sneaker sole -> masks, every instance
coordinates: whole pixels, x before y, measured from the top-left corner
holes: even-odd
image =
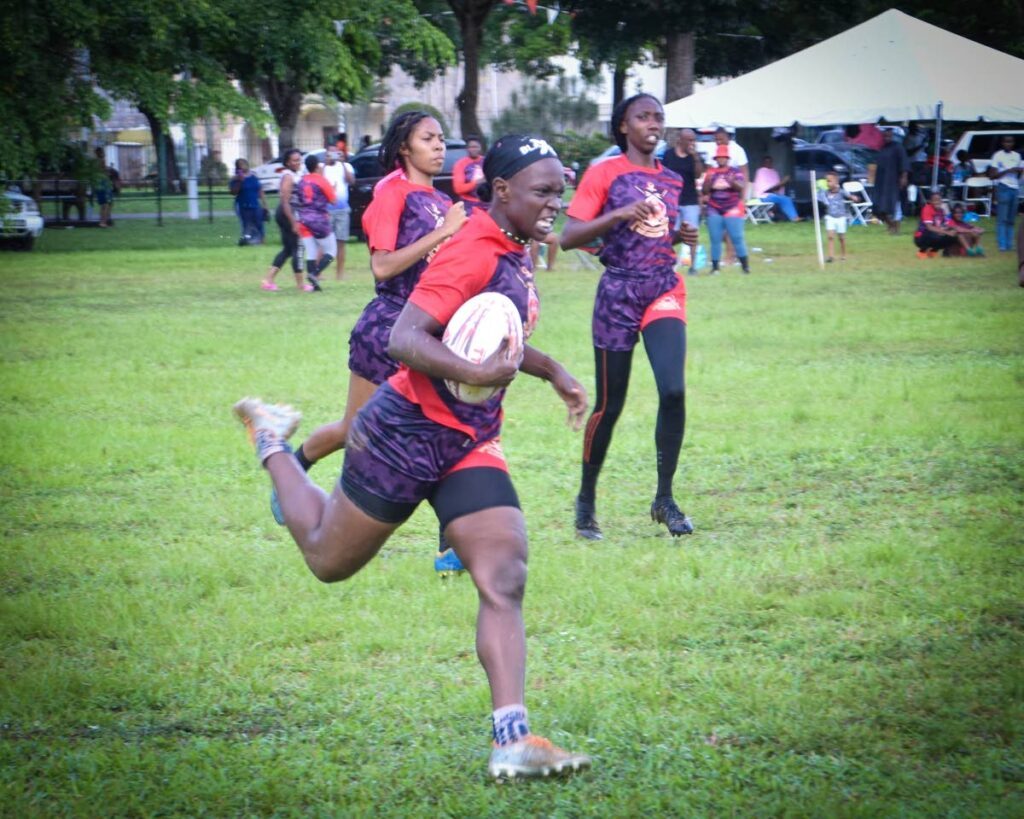
[[[546,778],[550,776],[568,775],[590,768],[591,764],[589,760],[577,759],[572,759],[548,766],[536,767],[516,765],[510,763],[492,764],[488,766],[488,773],[497,780],[510,779]]]

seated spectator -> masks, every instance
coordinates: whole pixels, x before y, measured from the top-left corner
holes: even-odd
[[[950,224],[954,227],[962,241],[961,251],[968,256],[985,256],[984,251],[980,243],[980,238],[984,231],[977,223],[978,219],[977,214],[970,214],[973,220],[968,219],[963,204],[955,204],[952,210]]]
[[[951,248],[966,246],[966,240],[962,238],[951,224],[943,206],[941,195],[933,192],[928,203],[921,211],[919,224],[914,234],[914,241],[918,249],[918,258],[934,258],[940,249],[945,257],[951,255]]]
[[[789,221],[798,222],[802,220],[798,215],[792,198],[782,193],[789,179],[788,175],[782,179],[773,167],[773,161],[770,156],[764,155],[761,166],[757,171],[752,184],[753,198],[774,204]]]

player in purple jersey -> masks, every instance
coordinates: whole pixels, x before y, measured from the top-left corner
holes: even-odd
[[[684,282],[675,272],[674,243],[696,243],[697,228],[684,222],[675,230],[682,177],[662,165],[653,154],[665,128],[662,104],[649,94],[639,94],[621,102],[612,114],[611,128],[622,155],[588,168],[567,211],[567,221],[561,236],[562,249],[577,248],[602,239],[600,258],[606,269],[598,286],[592,324],[596,377],[596,404],[587,424],[584,444],[581,487],[575,503],[575,525],[578,535],[595,541],[603,536],[596,520],[596,482],[627,394],[633,350],[641,335],[660,395],[655,437],[657,456],[657,487],[650,511],[652,520],[665,524],[673,537],[693,532],[693,524],[674,502],[672,487],[685,427],[686,290]]]
[[[398,364],[386,352],[392,327],[424,268],[440,244],[457,232],[467,218],[463,204],[453,204],[447,195],[433,188],[433,178],[443,168],[446,146],[440,123],[422,110],[400,115],[392,123],[382,142],[379,158],[383,167],[394,173],[375,190],[374,197],[362,219],[369,246],[376,293],[355,324],[349,339],[349,382],[347,403],[343,419],[317,428],[296,451],[296,458],[307,471],[319,460],[344,447],[353,418],[379,386],[398,369]],[[281,520],[274,495],[271,504],[276,519]],[[447,571],[462,570],[451,560]]]

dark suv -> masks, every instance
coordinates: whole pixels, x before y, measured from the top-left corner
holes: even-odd
[[[868,165],[877,162],[877,152],[859,145],[819,143],[795,146],[794,151],[793,191],[795,204],[801,212],[806,212],[810,209],[812,197],[809,171],[814,170],[818,180],[823,179],[828,171],[836,171],[839,175],[840,183],[852,180],[862,181],[866,186],[868,182]]]
[[[366,238],[362,228],[362,217],[373,196],[374,185],[386,174],[378,160],[379,144],[373,144],[361,150],[349,160],[355,174],[355,183],[350,187],[351,235],[362,240]],[[434,187],[450,196],[454,202],[460,198],[454,194],[452,179],[452,168],[459,159],[467,155],[466,143],[462,140],[446,139],[446,155],[442,170],[434,179]]]

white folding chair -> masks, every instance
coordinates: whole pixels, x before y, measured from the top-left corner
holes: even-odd
[[[851,226],[859,222],[866,226],[871,216],[872,202],[862,182],[853,180],[842,183],[844,191],[852,196],[859,196],[858,200],[847,200],[851,218]]]
[[[974,205],[974,211],[984,216],[991,216],[992,181],[987,177],[981,176],[969,177],[964,184],[964,203],[968,206]]]
[[[771,215],[774,207],[773,203],[764,201],[759,199],[750,199],[745,203],[747,219],[754,224],[764,223],[768,223],[772,222]]]

